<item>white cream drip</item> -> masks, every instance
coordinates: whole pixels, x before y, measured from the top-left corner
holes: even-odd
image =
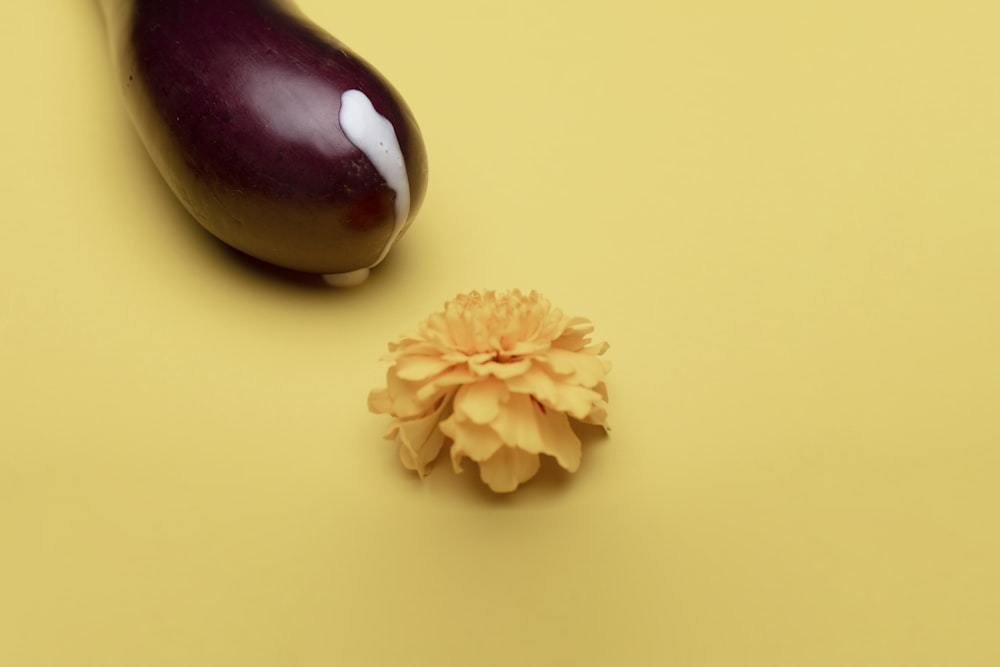
[[[344,134],[369,160],[395,194],[394,207],[394,227],[386,245],[372,266],[379,264],[385,257],[397,239],[408,218],[410,205],[410,188],[404,158],[392,123],[376,111],[369,98],[360,90],[352,89],[342,93],[339,120]]]

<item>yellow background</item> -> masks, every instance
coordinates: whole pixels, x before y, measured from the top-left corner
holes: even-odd
[[[427,202],[411,232],[365,286],[344,292],[261,271],[219,246],[186,217],[144,155],[120,102],[98,13],[89,1],[5,4],[0,232],[0,665],[11,666],[615,665],[982,666],[999,664],[1000,354],[1000,8],[987,0],[707,1],[299,2],[305,12],[379,67],[403,93],[424,129],[432,175]],[[611,346],[612,436],[587,435],[582,470],[571,478],[550,470],[511,497],[493,497],[471,471],[456,477],[445,464],[421,483],[404,472],[382,434],[387,421],[366,412],[366,392],[382,381],[384,343],[463,290],[537,288],[570,314],[588,316]]]

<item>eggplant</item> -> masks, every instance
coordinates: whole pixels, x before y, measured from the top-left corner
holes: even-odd
[[[279,0],[99,0],[111,45],[112,60],[132,123],[158,170],[183,205],[206,230],[229,246],[267,263],[295,271],[323,275],[332,285],[361,282],[408,228],[422,202],[427,184],[427,156],[419,128],[401,96],[373,67],[303,15],[293,4]]]

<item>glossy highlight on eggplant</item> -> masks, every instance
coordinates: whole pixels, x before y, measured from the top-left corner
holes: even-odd
[[[112,48],[112,57],[132,122],[161,174],[193,217],[217,238],[244,253],[280,267],[327,276],[331,284],[358,282],[379,263],[412,221],[422,201],[427,183],[427,156],[416,121],[399,94],[371,66],[301,14],[292,4],[278,0],[100,0]]]

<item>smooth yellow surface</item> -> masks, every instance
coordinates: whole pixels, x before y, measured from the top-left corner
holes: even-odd
[[[379,67],[405,95],[424,129],[433,172],[428,199],[412,231],[364,287],[339,292],[261,272],[220,247],[188,219],[148,162],[119,101],[96,8],[86,0],[39,0],[4,5],[0,241],[0,666],[79,667],[400,665],[991,666],[1000,664],[1000,53],[1000,6],[987,0],[799,2],[516,1],[504,3],[301,0],[303,10]],[[456,477],[445,464],[422,483],[404,472],[364,399],[385,371],[378,361],[386,342],[458,292],[483,288],[537,288],[568,313],[589,316],[611,348],[612,436],[588,435],[581,472],[571,478],[550,470],[511,497],[493,498],[470,472]]]

